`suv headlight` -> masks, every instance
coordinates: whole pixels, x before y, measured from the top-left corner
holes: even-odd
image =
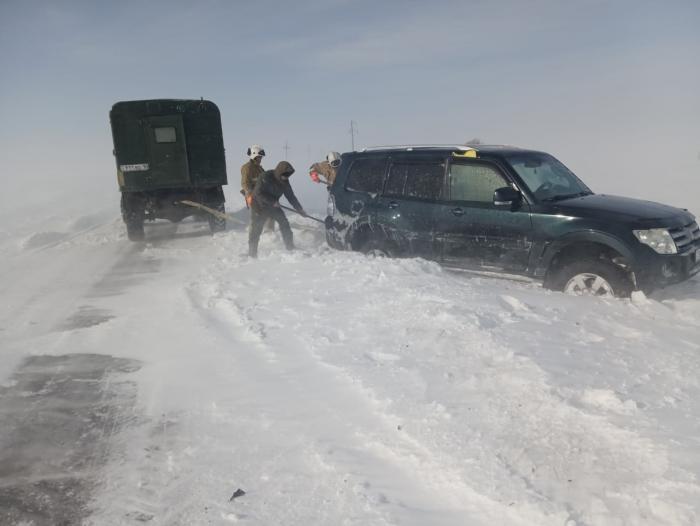
[[[641,243],[647,245],[660,254],[677,254],[677,248],[673,239],[667,229],[661,228],[656,229],[640,230],[633,230],[634,234]]]

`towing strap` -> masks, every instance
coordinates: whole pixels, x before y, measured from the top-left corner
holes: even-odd
[[[240,224],[246,225],[247,223],[230,215],[202,204],[193,201],[187,200],[183,200],[179,201],[176,201],[176,203],[185,205],[200,209],[222,220],[231,220]]]

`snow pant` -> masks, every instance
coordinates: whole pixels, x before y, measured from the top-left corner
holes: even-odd
[[[289,250],[294,250],[293,235],[291,228],[284,212],[280,207],[259,207],[253,206],[251,209],[251,223],[249,233],[249,257],[257,257],[257,253],[260,236],[266,221],[271,220],[277,222],[279,226],[285,246]]]

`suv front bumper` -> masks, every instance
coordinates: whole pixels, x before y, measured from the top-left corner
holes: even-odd
[[[645,291],[650,291],[662,287],[687,280],[700,272],[700,243],[698,243],[692,249],[682,254],[668,255],[662,255],[654,253],[647,256],[643,264],[639,266],[635,273],[638,289]]]

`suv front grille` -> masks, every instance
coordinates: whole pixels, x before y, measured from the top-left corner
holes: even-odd
[[[700,228],[697,222],[693,222],[680,228],[669,229],[669,232],[674,240],[678,251],[678,253],[684,253],[694,249],[696,245],[700,245]]]

